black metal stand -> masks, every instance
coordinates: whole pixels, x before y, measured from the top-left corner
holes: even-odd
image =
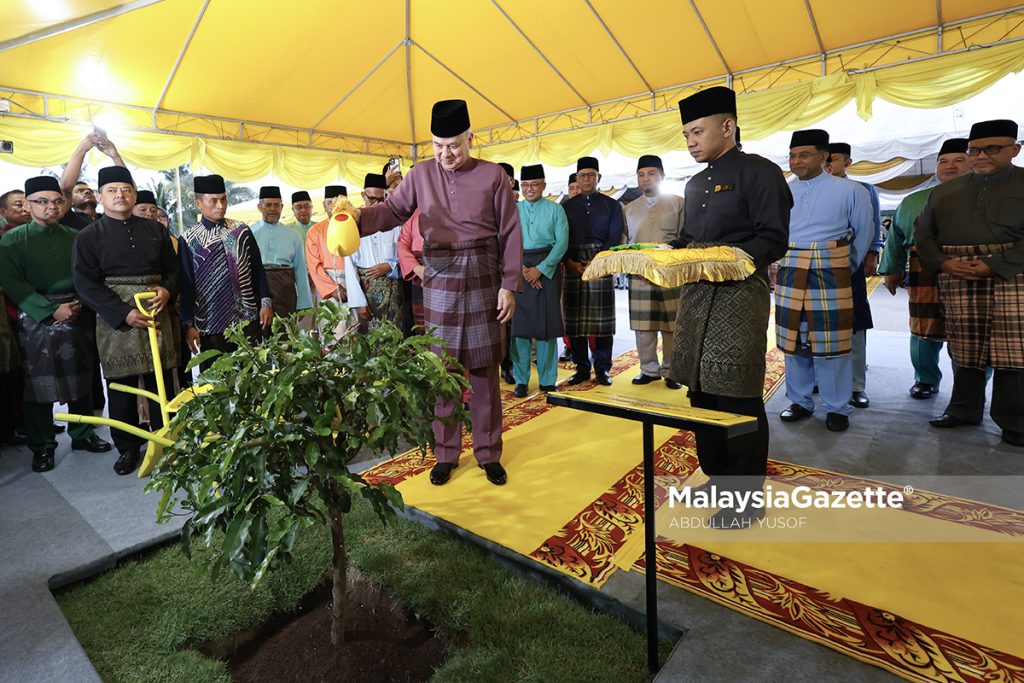
[[[654,425],[678,429],[720,431],[729,438],[757,430],[757,419],[750,417],[619,396],[583,393],[564,394],[553,391],[546,396],[549,404],[641,422],[643,427],[644,513],[645,552],[647,659],[649,672],[653,674],[659,670],[658,642],[658,618],[654,467]]]
[[[656,557],[655,534],[654,453],[653,423],[644,420],[643,425],[644,498],[644,519],[646,570],[645,574],[646,580],[647,654],[648,670],[653,674],[659,670],[658,643],[657,562]]]

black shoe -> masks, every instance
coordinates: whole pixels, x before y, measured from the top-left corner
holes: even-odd
[[[752,507],[740,512],[730,508],[724,508],[715,513],[711,518],[711,528],[725,530],[742,530],[750,528],[766,516],[764,507]]]
[[[100,438],[93,433],[87,439],[81,440],[72,440],[72,450],[83,450],[94,453],[102,453],[112,451],[112,445],[108,442]]]
[[[31,465],[33,472],[44,472],[52,470],[54,467],[54,463],[55,449],[48,449],[44,451],[33,453],[32,465]]]
[[[644,385],[656,382],[659,378],[648,375],[641,373],[630,382],[635,385]]]
[[[681,389],[683,385],[680,383],[668,378],[664,379],[667,388],[673,390],[677,390]]]
[[[54,433],[57,434],[63,433],[66,429],[66,426],[62,424],[56,423],[54,423]]]
[[[140,453],[139,449],[132,449],[132,450],[120,452],[120,456],[114,465],[114,471],[119,475],[127,475],[133,473],[137,467],[140,457]]]
[[[590,377],[589,371],[584,372],[584,371],[577,370],[568,380],[567,383],[572,386],[573,385],[577,385],[589,381]]]
[[[440,486],[448,482],[450,478],[452,470],[457,467],[457,463],[437,463],[432,469],[430,473],[430,483],[437,486]]]
[[[1002,441],[1010,445],[1017,447],[1024,447],[1024,432],[1020,432],[1011,430],[1003,430],[1002,435]]]
[[[491,462],[479,465],[479,467],[485,471],[488,481],[497,486],[501,486],[507,484],[507,475],[505,470],[499,462]]]
[[[501,377],[505,383],[510,384],[515,384],[515,380],[512,373],[512,369],[504,369],[504,367],[501,371]]]
[[[865,392],[861,391],[854,391],[849,402],[851,406],[862,409],[869,407],[870,401]]]
[[[596,378],[598,383],[605,386],[611,386],[613,382],[611,377],[608,371],[597,370],[595,373]]]
[[[554,385],[540,385],[540,390],[545,393],[549,392],[553,392],[557,391],[557,387]]]
[[[845,415],[829,412],[826,417],[826,426],[829,431],[840,432],[846,431],[849,427],[849,417]]]
[[[980,422],[974,422],[960,419],[946,413],[942,413],[939,417],[929,420],[929,424],[934,427],[941,428],[954,428],[960,426],[977,426]]]
[[[788,422],[796,422],[808,418],[813,414],[813,410],[809,410],[794,402],[790,407],[782,411],[780,415],[780,420]]]
[[[571,350],[567,349],[558,357],[558,362],[573,362],[573,355]]]
[[[918,382],[910,388],[910,396],[915,399],[926,399],[933,398],[938,392],[938,387],[935,385]]]
[[[514,396],[518,398],[524,398],[528,395],[528,390],[527,385],[523,384],[516,384],[514,391]]]

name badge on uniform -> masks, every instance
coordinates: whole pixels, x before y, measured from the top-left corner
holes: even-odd
[[[715,185],[714,189],[714,193],[726,192],[734,190],[734,184],[723,184]]]

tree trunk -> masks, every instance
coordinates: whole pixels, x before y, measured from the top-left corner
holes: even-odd
[[[347,575],[347,557],[344,540],[343,515],[338,505],[330,504],[329,511],[331,522],[331,527],[333,554],[332,565],[333,572],[332,581],[332,601],[331,642],[336,648],[343,644],[344,640],[345,626]]]

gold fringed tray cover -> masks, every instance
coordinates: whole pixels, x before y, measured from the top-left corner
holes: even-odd
[[[721,245],[698,248],[623,250],[616,251],[608,250],[598,253],[586,269],[582,277],[586,281],[614,274],[624,274],[637,275],[661,287],[674,287],[699,281],[723,282],[745,279],[755,271],[750,259],[735,247]]]

